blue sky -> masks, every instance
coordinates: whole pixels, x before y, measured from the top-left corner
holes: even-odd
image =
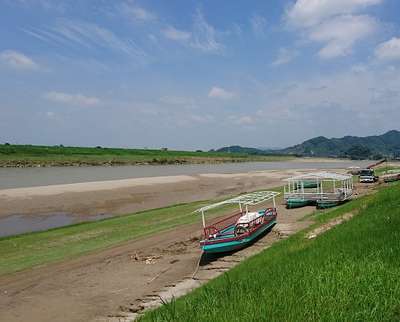
[[[291,0],[249,1],[125,0],[117,1],[0,0],[0,142],[97,146],[148,147],[166,147],[182,149],[207,149],[234,144],[263,147],[281,147],[295,144],[315,136],[372,135],[399,128],[400,110],[400,2],[396,0]]]

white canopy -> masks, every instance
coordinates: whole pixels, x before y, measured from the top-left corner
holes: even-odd
[[[274,197],[280,194],[280,193],[272,191],[258,191],[260,192],[255,192],[243,195],[236,197],[223,201],[213,204],[205,206],[196,210],[195,212],[203,213],[208,210],[228,204],[236,204],[248,206],[254,205],[276,198]]]
[[[330,172],[318,172],[314,173],[309,173],[296,176],[286,179],[284,180],[287,181],[293,181],[314,180],[320,180],[318,181],[327,180],[333,180],[342,181],[351,179],[353,177],[350,175],[342,174]]]

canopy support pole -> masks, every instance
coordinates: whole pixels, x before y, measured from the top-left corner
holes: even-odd
[[[202,218],[203,228],[207,227],[206,226],[205,223],[205,219],[204,212],[203,210],[201,213],[202,214]]]

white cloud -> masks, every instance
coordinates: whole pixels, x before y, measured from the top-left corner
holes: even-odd
[[[310,41],[322,43],[323,47],[319,50],[318,54],[320,58],[327,59],[348,55],[352,53],[353,48],[358,41],[368,38],[378,30],[379,26],[379,22],[374,18],[368,15],[354,15],[369,6],[381,4],[384,0],[298,0],[286,11],[286,19],[290,26],[298,28]]]
[[[264,106],[254,116],[259,122],[275,123],[284,128],[290,128],[291,124],[309,124],[299,131],[304,131],[304,136],[309,137],[326,133],[323,135],[339,135],[348,134],[357,135],[356,131],[364,130],[370,133],[371,128],[385,130],[397,128],[396,122],[400,116],[399,106],[400,102],[400,72],[396,69],[384,69],[380,66],[372,65],[368,68],[362,68],[362,73],[351,69],[331,75],[317,77],[310,79],[304,79],[295,86],[269,85],[265,87],[263,96]],[[349,128],[351,132],[342,132]]]
[[[2,63],[15,69],[24,70],[35,70],[39,68],[39,65],[30,58],[27,56],[19,52],[12,50],[6,50],[0,53],[0,60]]]
[[[214,117],[211,115],[201,115],[191,114],[193,115],[189,115],[188,119],[194,122],[203,124],[210,123],[214,122]]]
[[[201,11],[198,10],[194,19],[194,24],[193,28],[191,45],[192,47],[208,53],[217,52],[221,51],[223,49],[223,45],[217,41],[217,32],[213,26],[207,22],[203,15]]]
[[[378,30],[378,22],[372,17],[365,15],[356,16],[348,15],[344,15],[333,18],[321,24],[309,33],[309,38],[314,41],[324,43],[324,47],[318,53],[321,58],[325,58],[327,59],[346,55],[350,54],[353,47],[356,42],[369,36]]]
[[[253,15],[250,20],[251,27],[253,31],[256,35],[260,35],[264,34],[267,23],[267,20],[263,17],[259,15]]]
[[[220,87],[213,86],[209,92],[208,97],[212,98],[216,98],[224,100],[229,100],[234,98],[237,96],[236,93],[228,91]]]
[[[142,7],[133,4],[127,3],[125,3],[120,6],[120,10],[125,14],[132,18],[134,21],[145,22],[153,21],[157,20],[157,15]]]
[[[80,94],[72,94],[60,92],[51,91],[44,94],[43,97],[48,100],[51,101],[59,103],[75,105],[82,106],[94,106],[100,104],[100,99],[96,97],[87,96]]]
[[[242,116],[238,118],[235,121],[236,124],[241,125],[250,125],[255,123],[255,119],[251,116]]]
[[[204,16],[200,10],[197,10],[196,14],[195,14],[192,27],[190,31],[180,30],[172,26],[168,26],[161,31],[165,38],[182,43],[189,47],[199,50],[205,53],[219,53],[223,50],[224,46],[217,39],[219,34],[217,30],[210,24],[206,20]]]
[[[56,25],[50,28],[46,28],[31,30],[22,30],[25,32],[38,39],[52,43],[59,44],[71,47],[71,46],[84,47],[88,49],[107,49],[111,51],[129,56],[139,62],[147,60],[148,54],[138,47],[132,39],[125,39],[119,36],[110,30],[95,24],[77,21],[73,21],[66,19],[61,19],[57,21]]]
[[[273,61],[271,65],[274,66],[278,66],[290,63],[298,54],[299,53],[295,50],[290,50],[286,48],[280,48],[277,58]]]
[[[48,0],[9,0],[5,2],[8,2],[9,4],[18,5],[23,7],[26,9],[28,9],[32,7],[40,7],[45,10],[52,10],[60,12],[64,12],[67,6],[67,4],[60,1]]]
[[[400,38],[395,37],[390,40],[380,44],[376,49],[375,52],[376,57],[381,60],[400,60]]]
[[[286,16],[290,24],[295,26],[310,27],[318,24],[327,19],[337,15],[348,14],[357,12],[369,6],[379,4],[383,2],[383,0],[297,0],[289,9]]]
[[[177,29],[171,26],[169,26],[163,30],[162,31],[163,34],[166,38],[177,41],[186,41],[190,39],[191,37],[191,33],[186,31],[180,30]]]

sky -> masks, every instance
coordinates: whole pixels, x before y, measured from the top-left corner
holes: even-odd
[[[346,135],[374,135],[400,127],[400,0],[198,0],[111,0],[0,0],[0,142],[55,145],[135,147],[139,148],[208,149],[231,145],[258,147],[286,147],[316,136],[339,137]]]

